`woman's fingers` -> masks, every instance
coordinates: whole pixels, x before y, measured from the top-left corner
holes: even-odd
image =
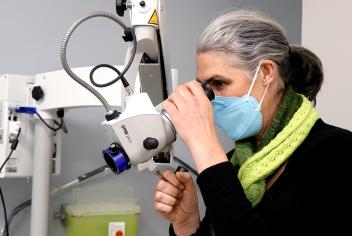
[[[167,171],[163,173],[164,178],[168,181],[162,180],[161,179],[157,185],[156,190],[154,196],[154,204],[155,210],[160,211],[158,212],[168,213],[172,211],[173,207],[177,204],[178,200],[178,198],[182,196],[182,193],[179,188],[184,188],[182,184],[177,179],[174,173],[170,171]],[[166,182],[169,181],[171,182]]]
[[[175,94],[177,94],[182,98],[185,103],[187,103],[192,100],[194,95],[192,93],[185,85],[181,85],[176,89]]]
[[[176,205],[177,201],[177,198],[174,197],[159,191],[156,191],[154,197],[154,201],[158,203],[166,204],[167,205],[172,206]]]
[[[187,103],[187,99],[188,99],[186,94],[187,92],[183,85],[180,85],[168,98],[167,100],[170,102],[174,103],[177,109],[178,110],[182,109]]]
[[[190,93],[194,96],[199,99],[203,97],[204,99],[206,96],[205,92],[201,85],[201,83],[195,80],[193,80],[188,82],[184,85]]]
[[[195,187],[193,181],[193,180],[190,173],[188,172],[177,172],[176,175],[177,180],[181,182],[183,186],[183,189],[187,190],[191,190],[195,189]]]
[[[172,206],[158,202],[155,202],[154,207],[156,211],[164,213],[170,213],[172,211],[173,207],[174,206]]]
[[[180,192],[178,188],[175,186],[164,180],[160,180],[157,185],[156,187],[156,191],[159,191],[164,193],[168,195],[176,198],[180,196]]]
[[[176,176],[177,175],[173,172],[169,170],[167,170],[163,173],[163,177],[171,184],[181,190],[185,189],[184,188],[184,185],[180,182]]]
[[[176,90],[170,95],[166,101],[173,103],[176,108],[177,111],[181,111],[183,110],[194,103],[195,98],[191,91],[184,85],[179,85]]]

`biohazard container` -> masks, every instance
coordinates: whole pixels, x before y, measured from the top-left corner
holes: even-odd
[[[74,203],[65,206],[66,218],[66,228],[67,236],[100,236],[104,235],[109,236],[137,236],[138,232],[138,220],[141,210],[133,198],[126,198],[126,189],[123,197],[116,195],[115,199],[103,197],[96,197],[102,192],[96,192],[92,194],[92,189],[88,190],[79,190],[79,196],[83,193],[90,194],[91,199],[87,199],[87,195],[82,199],[78,200]],[[100,191],[102,190],[95,189],[95,191]]]

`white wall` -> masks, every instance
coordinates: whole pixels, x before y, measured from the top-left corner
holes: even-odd
[[[62,69],[60,61],[59,52],[61,41],[68,27],[77,19],[93,11],[102,10],[114,13],[114,0],[0,0],[0,74],[9,73],[33,75],[47,71]],[[180,84],[195,78],[194,52],[197,38],[208,22],[223,11],[233,8],[251,8],[263,11],[278,20],[288,31],[289,40],[293,43],[300,43],[301,33],[301,0],[293,0],[287,1],[273,0],[167,0],[168,14],[168,31],[171,62],[173,67],[179,69]],[[104,114],[102,109],[76,109],[67,113],[66,120],[69,133],[64,135],[63,146],[62,174],[53,178],[53,186],[58,186],[81,174],[105,164],[101,157],[101,151],[109,142],[100,125]],[[71,66],[80,66],[95,65],[101,63],[122,64],[124,59],[125,45],[121,39],[122,32],[115,24],[105,20],[89,21],[75,33],[70,44],[68,56]],[[116,187],[128,185],[136,188],[137,197],[142,208],[139,225],[139,236],[162,236],[167,235],[168,223],[160,218],[154,211],[152,204],[153,194],[157,178],[150,173],[139,173],[135,170],[129,170],[120,175],[96,179],[83,186]],[[31,183],[23,179],[0,179],[9,212],[17,205],[31,196]],[[30,208],[17,217],[11,228],[12,236],[29,236]],[[192,163],[190,153],[181,141],[176,142],[175,154],[187,162]],[[69,201],[72,194],[68,193],[52,200],[52,209],[57,210],[61,204]],[[51,235],[63,235],[63,228],[56,222],[52,222],[50,229]],[[220,137],[226,150],[231,148],[232,143],[224,137]],[[0,205],[0,226],[3,225],[2,207]]]
[[[310,49],[319,56],[322,61],[324,67],[325,79],[322,89],[317,98],[317,109],[323,120],[337,126],[352,130],[352,110],[351,106],[352,98],[352,75],[351,71],[352,63],[351,57],[352,53],[352,49],[351,45],[352,41],[352,16],[351,12],[352,8],[352,1],[348,0],[331,1],[327,0],[304,0],[302,3],[302,45]]]

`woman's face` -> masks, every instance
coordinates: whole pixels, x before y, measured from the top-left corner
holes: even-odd
[[[233,97],[241,97],[247,94],[250,88],[253,79],[250,72],[236,68],[230,64],[229,58],[225,54],[210,52],[196,54],[197,74],[197,79],[206,82],[213,90],[216,96]],[[252,90],[250,95],[256,98],[258,102],[262,99],[265,90],[269,88],[264,98],[261,108],[263,116],[263,127],[260,136],[264,133],[274,116],[282,95],[282,93],[284,86],[280,79],[276,79],[278,73],[276,65],[273,61],[267,60],[263,60]]]
[[[230,65],[228,58],[224,55],[217,53],[209,52],[203,53],[197,54],[196,58],[197,70],[197,78],[202,81],[206,82],[214,91],[215,95],[220,96],[231,96],[240,97],[248,93],[251,81],[248,72],[236,68]]]

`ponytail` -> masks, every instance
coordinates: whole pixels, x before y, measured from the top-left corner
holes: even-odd
[[[287,80],[287,84],[292,86],[295,91],[304,95],[310,100],[315,102],[317,94],[319,91],[323,82],[323,70],[322,63],[318,57],[314,53],[307,49],[303,47],[299,46],[291,46],[289,54],[289,71]]]

